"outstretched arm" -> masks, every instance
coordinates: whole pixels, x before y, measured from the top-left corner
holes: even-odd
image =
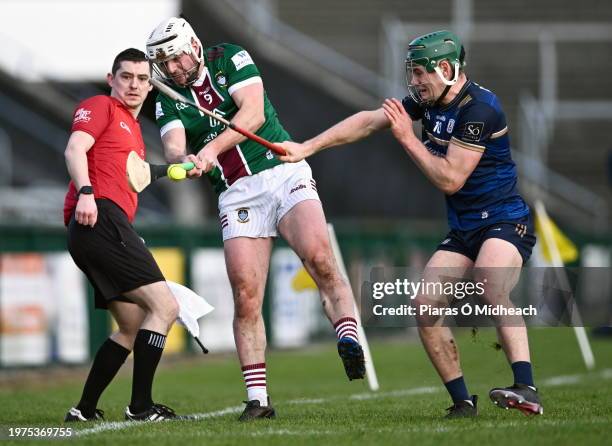
[[[382,108],[369,111],[361,111],[347,118],[313,138],[300,144],[288,141],[278,144],[285,149],[287,155],[279,157],[280,161],[293,162],[297,162],[318,152],[326,148],[346,144],[363,139],[374,132],[389,127],[390,123],[388,119],[385,115]]]
[[[383,105],[384,112],[391,124],[391,129],[394,135],[420,169],[436,187],[448,195],[452,195],[463,187],[468,178],[476,167],[482,156],[482,152],[469,150],[459,146],[451,141],[445,157],[437,156],[431,153],[419,139],[414,135],[411,118],[406,112],[400,101],[396,99],[386,99]]]

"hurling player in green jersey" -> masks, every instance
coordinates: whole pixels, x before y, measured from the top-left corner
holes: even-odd
[[[283,163],[265,148],[204,115],[199,110],[184,104],[175,102],[160,94],[156,103],[156,119],[160,130],[166,158],[169,162],[192,161],[197,165],[190,177],[206,174],[219,196],[219,216],[224,244],[226,266],[234,297],[234,336],[247,390],[247,405],[239,420],[275,417],[267,392],[265,356],[266,340],[264,323],[261,312],[274,236],[281,235],[301,259],[320,290],[324,311],[336,330],[338,341],[338,350],[349,379],[362,379],[365,374],[363,351],[359,343],[351,288],[341,275],[331,250],[325,216],[308,163]],[[226,43],[204,48],[190,25],[183,18],[169,18],[156,27],[147,40],[147,54],[157,75],[177,91],[199,103],[202,107],[221,115],[235,124],[272,142],[291,139],[280,123],[276,112],[267,97],[259,71],[248,52],[239,46]]]

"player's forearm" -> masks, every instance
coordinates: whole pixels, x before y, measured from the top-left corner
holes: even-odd
[[[304,142],[304,145],[308,148],[309,154],[314,154],[326,148],[346,144],[360,140],[368,136],[380,128],[373,121],[371,111],[362,111],[349,117],[313,138]]]
[[[178,163],[183,162],[187,155],[186,140],[185,130],[182,128],[175,128],[163,134],[161,138],[163,147],[164,157],[168,163]]]
[[[77,190],[79,190],[82,186],[91,185],[88,173],[88,163],[86,151],[78,147],[69,144],[65,151],[65,158],[67,169],[71,178],[74,183]]]
[[[178,163],[182,162],[187,155],[185,147],[181,147],[173,145],[164,144],[164,157],[168,163]]]
[[[432,183],[436,187],[446,194],[451,195],[457,191],[462,186],[457,183],[456,177],[453,173],[453,169],[447,158],[432,154],[417,137],[412,137],[408,139],[400,142],[406,151],[418,167]]]
[[[232,123],[241,128],[254,133],[265,123],[265,117],[263,111],[258,108],[254,108],[242,107],[232,119]],[[226,128],[220,135],[209,143],[206,147],[209,150],[216,156],[234,147],[247,139],[241,134],[233,130]]]

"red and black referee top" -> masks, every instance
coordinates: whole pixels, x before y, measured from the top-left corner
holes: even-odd
[[[145,156],[145,146],[142,136],[139,122],[121,102],[115,98],[109,96],[99,95],[86,99],[78,105],[74,114],[71,132],[78,131],[83,131],[89,134],[95,139],[95,143],[87,153],[89,177],[94,190],[94,198],[103,198],[111,200],[121,208],[127,215],[129,222],[133,221],[137,209],[138,199],[137,194],[132,191],[128,185],[126,173],[126,165],[128,154],[134,150],[143,160]],[[70,181],[64,204],[64,223],[67,225],[77,204],[77,193],[74,183]]]

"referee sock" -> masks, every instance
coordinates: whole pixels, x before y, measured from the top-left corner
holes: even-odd
[[[166,336],[155,332],[144,329],[140,329],[137,334],[134,346],[134,360],[132,390],[132,394],[130,406],[131,413],[136,414],[143,412],[151,408],[153,403],[152,396],[152,385],[155,372],[162,355],[166,340]]]
[[[333,325],[337,335],[338,341],[344,337],[349,338],[353,340],[358,343],[357,327],[357,323],[355,318],[351,317],[344,317],[336,321]]]
[[[267,383],[266,378],[266,363],[256,363],[258,364],[253,364],[242,367],[242,371],[247,391],[247,397],[248,401],[257,400],[260,402],[260,407],[267,407],[268,405]]]
[[[452,380],[445,383],[445,386],[455,404],[461,401],[470,401],[471,403],[471,398],[467,389],[463,376]]]
[[[97,352],[84,387],[80,401],[76,407],[85,417],[90,418],[94,416],[98,401],[102,393],[110,383],[128,356],[130,351],[109,338],[100,346]]]
[[[534,383],[533,379],[531,363],[526,361],[518,361],[511,364],[512,371],[514,376],[514,384],[523,384],[529,386],[534,387]]]

